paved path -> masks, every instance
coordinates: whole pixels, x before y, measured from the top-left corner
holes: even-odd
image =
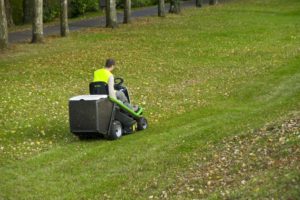
[[[70,31],[73,31],[82,29],[90,27],[105,27],[105,16],[100,16],[102,17],[97,17],[90,19],[83,20],[69,23],[69,27]],[[9,33],[8,40],[9,38],[9,43],[25,42],[29,42],[31,39],[32,35],[32,31],[30,30],[24,30],[26,31],[21,31],[13,32]],[[156,16],[157,14],[157,6],[153,6],[151,7],[141,8],[136,10],[132,10],[132,19],[141,17],[150,16]],[[60,32],[60,26],[58,25],[51,25],[53,26],[48,26],[44,28],[44,34],[45,36],[52,35],[58,35]],[[181,3],[182,8],[190,7],[195,6],[195,0],[190,0],[192,1],[185,1]],[[117,17],[118,19],[118,23],[122,23],[123,21],[123,15],[122,13],[118,13]],[[166,10],[167,12],[169,8],[169,4],[166,4]],[[208,0],[204,0],[204,4],[208,4]]]

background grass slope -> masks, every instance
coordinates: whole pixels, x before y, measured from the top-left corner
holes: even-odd
[[[103,29],[91,29],[87,31],[73,33],[68,39],[49,38],[45,44],[35,46],[27,44],[17,45],[7,52],[3,53],[0,62],[1,86],[0,179],[0,198],[7,199],[139,199],[168,197],[166,189],[177,182],[178,176],[195,164],[195,155],[201,156],[212,150],[210,144],[218,144],[225,138],[235,135],[246,134],[268,122],[275,121],[300,108],[300,58],[299,54],[300,4],[297,0],[241,1],[201,9],[187,9],[180,16],[170,15],[164,19],[148,18],[137,20],[132,24],[115,30]],[[88,84],[92,79],[92,72],[103,65],[104,60],[109,57],[113,57],[117,60],[118,68],[115,75],[124,77],[134,102],[144,105],[151,127],[143,132],[127,136],[118,141],[110,142],[102,140],[94,141],[79,141],[69,133],[68,114],[68,99],[73,96],[88,93]],[[175,198],[187,198],[175,194]]]

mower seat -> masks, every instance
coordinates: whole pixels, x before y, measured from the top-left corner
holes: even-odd
[[[103,95],[107,95],[109,94],[108,91],[108,84],[107,84],[104,82],[91,82],[89,85],[89,90],[91,95],[99,95],[99,94]]]

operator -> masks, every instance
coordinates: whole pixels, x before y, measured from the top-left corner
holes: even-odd
[[[128,99],[125,94],[121,91],[115,90],[114,87],[114,77],[112,73],[112,72],[115,68],[115,60],[113,59],[107,59],[104,68],[96,70],[94,73],[94,78],[93,82],[106,82],[104,83],[108,84],[108,89],[109,97],[120,100],[125,105],[129,108],[135,111],[139,109],[138,108],[137,106],[133,106],[129,103]]]

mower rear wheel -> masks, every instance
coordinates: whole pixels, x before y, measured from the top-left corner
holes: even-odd
[[[109,133],[107,136],[108,139],[113,140],[119,139],[122,135],[123,132],[121,123],[118,121],[113,121],[110,132]]]
[[[146,119],[147,118],[142,117],[141,118],[137,120],[137,129],[138,131],[146,129],[148,127],[148,123]]]

